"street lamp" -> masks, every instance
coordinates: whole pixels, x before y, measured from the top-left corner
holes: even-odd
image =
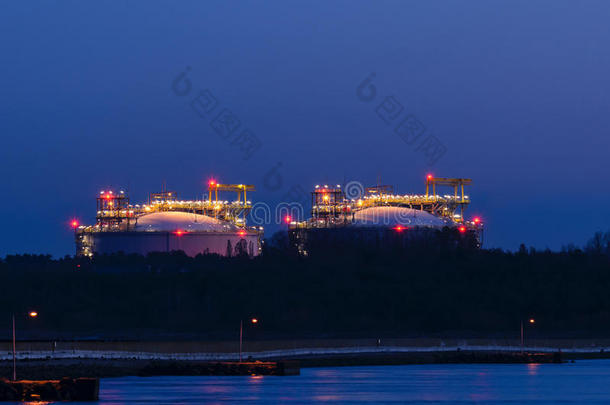
[[[243,338],[243,320],[240,320],[240,325],[239,344],[239,362],[241,363],[242,362],[242,358]],[[259,320],[256,318],[250,318],[250,323],[254,325],[258,324]]]
[[[16,341],[15,320],[15,316],[16,315],[12,314],[12,340],[13,362],[13,381],[16,381]],[[32,318],[36,318],[38,316],[38,312],[34,311],[29,311],[28,316]]]
[[[524,349],[524,323],[522,319],[521,321],[521,329],[520,327],[521,333],[521,341],[520,339],[521,347],[521,353],[523,353]],[[535,323],[535,319],[534,318],[530,318],[529,320],[528,318],[528,323],[532,325]]]

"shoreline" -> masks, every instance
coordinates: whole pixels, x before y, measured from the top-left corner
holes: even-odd
[[[30,379],[34,380],[87,377],[110,378],[114,377],[135,376],[142,377],[168,375],[194,376],[213,375],[253,375],[258,373],[252,371],[241,373],[217,371],[230,369],[235,370],[243,364],[262,366],[266,364],[289,364],[293,369],[317,367],[372,366],[442,364],[533,364],[571,362],[583,359],[610,359],[610,352],[593,352],[551,353],[529,352],[521,353],[516,351],[506,352],[494,350],[464,350],[446,351],[376,352],[340,353],[320,355],[294,356],[271,359],[248,358],[244,363],[208,360],[120,358],[58,358],[20,359],[17,363],[18,379]],[[12,371],[12,361],[4,360],[0,362],[0,378],[9,378]],[[274,375],[273,373],[257,372],[262,375]]]
[[[243,359],[245,363],[290,362],[302,367],[377,366],[389,365],[501,363],[547,363],[568,362],[583,359],[610,359],[610,345],[600,346],[610,342],[600,341],[593,345],[591,341],[569,341],[529,340],[522,354],[520,346],[510,341],[501,346],[490,340],[453,341],[451,345],[431,339],[397,339],[393,341],[386,340],[386,345],[371,345],[373,339],[357,340],[336,340],[280,341],[248,341],[244,346]],[[52,342],[21,342],[17,341],[17,368],[19,378],[36,379],[55,379],[65,377],[110,377],[166,375],[234,375],[219,370],[225,370],[228,363],[234,371],[239,359],[236,342],[203,342],[199,341],[183,342],[94,341]],[[12,352],[5,347],[0,353],[0,377],[10,378],[12,370]]]
[[[299,357],[272,361],[249,360],[242,362],[204,361],[190,360],[128,359],[77,358],[69,359],[37,359],[21,360],[17,362],[17,375],[19,380],[40,380],[89,377],[102,378],[133,376],[143,377],[158,376],[241,376],[260,375],[289,376],[300,375],[299,368],[321,367],[404,365],[429,364],[502,364],[561,363],[561,356],[557,353],[553,354],[543,353],[511,353],[492,351],[483,352],[469,351],[453,352],[397,353],[321,356]],[[9,379],[12,372],[12,361],[0,361],[0,378]]]
[[[333,357],[340,356],[388,356],[437,354],[437,355],[464,352],[485,353],[501,352],[506,353],[521,353],[521,346],[480,346],[460,345],[462,346],[418,347],[383,346],[309,348],[301,348],[278,350],[254,351],[243,351],[242,358],[269,361],[288,359],[297,359]],[[38,360],[69,360],[84,359],[99,360],[194,361],[239,361],[239,352],[196,352],[174,353],[138,351],[78,350],[41,350],[25,351],[17,349],[16,359],[21,361]],[[523,351],[531,353],[543,353],[550,354],[560,352],[565,358],[610,358],[610,347],[578,347],[568,348],[524,346]],[[0,362],[12,360],[12,352],[0,352]]]
[[[346,355],[366,353],[450,352],[460,350],[485,351],[492,350],[510,352],[521,351],[519,339],[495,338],[382,338],[321,338],[299,339],[269,339],[261,340],[249,339],[246,335],[243,346],[244,359],[250,356],[262,360],[288,357],[330,355]],[[64,340],[17,341],[17,359],[58,359],[81,358],[141,359],[234,361],[239,359],[239,341],[237,337],[233,340]],[[610,339],[546,339],[532,337],[525,340],[524,351],[552,353],[560,350],[564,353],[602,353],[610,352]],[[0,360],[12,360],[12,341],[0,341]]]

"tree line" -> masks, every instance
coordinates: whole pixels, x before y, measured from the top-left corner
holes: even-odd
[[[428,237],[420,243],[374,245],[321,243],[306,256],[296,254],[285,232],[279,232],[265,242],[263,254],[253,259],[212,255],[186,256],[183,252],[155,253],[147,256],[116,254],[91,258],[67,257],[57,259],[43,255],[10,255],[0,260],[0,320],[0,329],[8,339],[11,314],[15,314],[21,337],[33,338],[69,339],[73,338],[138,339],[178,337],[191,338],[232,338],[240,319],[258,318],[260,323],[248,333],[257,338],[356,337],[387,336],[513,336],[521,319],[536,318],[536,328],[530,333],[548,336],[610,336],[610,232],[595,234],[585,247],[567,246],[558,252],[522,247],[516,252],[493,249],[476,249],[469,243],[455,243],[452,235],[440,233]],[[26,316],[31,310],[40,313],[35,319]]]

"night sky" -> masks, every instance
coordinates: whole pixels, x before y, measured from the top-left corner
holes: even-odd
[[[35,2],[5,1],[0,4],[0,169],[2,174],[0,256],[16,253],[48,253],[58,256],[74,253],[73,236],[68,224],[73,217],[90,224],[94,219],[96,194],[103,189],[128,189],[133,202],[142,200],[165,184],[185,198],[200,197],[210,177],[222,182],[255,184],[258,189],[251,199],[275,204],[297,186],[308,192],[317,183],[335,184],[358,180],[368,185],[381,181],[396,186],[399,192],[424,192],[425,175],[472,178],[470,215],[480,215],[486,223],[485,246],[516,249],[520,243],[554,250],[570,242],[582,245],[596,231],[610,229],[609,151],[610,105],[610,1],[495,1],[483,0],[427,2],[390,1],[224,2],[197,1],[81,2]],[[396,124],[408,115],[426,130],[412,145],[395,132]],[[225,109],[240,120],[236,135],[219,135],[210,123]],[[217,101],[214,111],[199,114],[190,104],[204,90]],[[237,134],[246,129],[261,145],[247,160]],[[446,151],[435,163],[418,141],[436,139]],[[384,121],[377,106],[393,98],[399,118]],[[374,100],[357,93],[358,86],[373,73]],[[265,175],[280,163],[281,184],[270,184]],[[172,83],[188,67],[189,86],[176,87]]]

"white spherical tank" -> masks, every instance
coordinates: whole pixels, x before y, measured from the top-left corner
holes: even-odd
[[[354,213],[353,221],[353,225],[365,227],[384,227],[405,226],[435,228],[441,228],[448,225],[448,221],[424,211],[406,207],[386,206],[377,206],[360,210]]]
[[[261,248],[261,235],[258,230],[250,228],[241,228],[232,223],[216,219],[205,215],[175,211],[149,213],[139,217],[128,229],[119,231],[94,232],[88,235],[93,253],[100,254],[108,254],[122,252],[126,254],[135,253],[145,255],[152,252],[160,252],[183,251],[189,256],[195,256],[199,254],[218,254],[224,256],[234,256],[247,255],[251,257],[259,255]]]

